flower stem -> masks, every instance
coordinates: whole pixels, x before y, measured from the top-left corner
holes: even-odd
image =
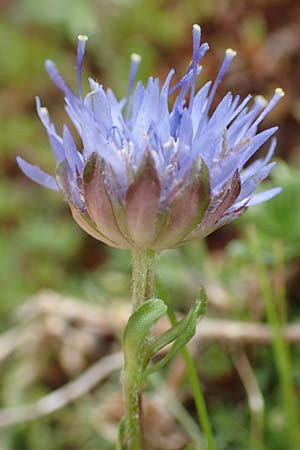
[[[157,268],[158,260],[158,256],[156,252],[149,250],[144,251],[137,249],[132,252],[132,286],[133,306],[133,310],[137,309],[144,301],[153,297],[155,293],[155,279]]]
[[[143,441],[143,436],[141,418],[142,420],[141,407],[141,395],[137,388],[133,387],[127,387],[125,383],[124,388],[125,406],[126,428],[127,446],[127,450],[141,450],[144,448]]]
[[[145,448],[143,440],[142,419],[142,387],[138,382],[138,377],[133,377],[133,374],[127,373],[124,365],[123,382],[123,391],[125,407],[125,418],[127,442],[127,450],[141,450]],[[156,274],[158,257],[156,253],[152,251],[133,250],[132,261],[132,286],[133,308],[134,311],[146,300],[154,297],[155,289],[155,278]],[[144,360],[140,360],[140,371],[144,370],[143,369]]]

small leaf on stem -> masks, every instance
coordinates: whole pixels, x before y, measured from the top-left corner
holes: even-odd
[[[159,351],[171,342],[174,342],[171,349],[164,358],[145,371],[146,376],[160,369],[180,350],[188,343],[195,333],[197,324],[200,318],[204,315],[207,304],[207,297],[204,288],[201,288],[199,297],[185,318],[178,322],[172,327],[154,340],[150,348],[151,356],[153,356]]]

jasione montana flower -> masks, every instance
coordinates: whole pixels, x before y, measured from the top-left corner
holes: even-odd
[[[65,96],[66,110],[81,139],[82,148],[78,149],[67,125],[63,127],[63,136],[59,135],[50,119],[48,112],[37,97],[37,112],[47,132],[57,163],[56,177],[52,177],[18,157],[18,163],[23,172],[31,179],[49,188],[62,191],[76,221],[87,233],[113,247],[161,250],[174,247],[185,242],[206,236],[223,225],[235,219],[245,211],[247,207],[270,199],[279,192],[277,188],[254,194],[259,183],[268,176],[275,163],[269,163],[276,143],[272,138],[267,155],[244,168],[245,164],[276,131],[277,126],[258,133],[259,125],[283,95],[282,89],[277,89],[269,103],[259,96],[255,97],[249,107],[250,95],[243,99],[228,92],[212,112],[212,104],[216,91],[235,55],[234,50],[228,49],[215,81],[207,83],[196,93],[197,78],[202,68],[199,63],[208,49],[207,43],[200,44],[201,32],[199,25],[193,25],[193,52],[192,61],[186,73],[180,81],[173,85],[174,69],[170,71],[161,87],[158,79],[150,77],[145,87],[140,81],[134,86],[140,56],[132,55],[127,97],[119,102],[110,89],[106,90],[93,79],[89,80],[91,91],[83,98],[81,84],[81,72],[87,37],[80,35],[78,39],[77,60],[77,94],[66,84],[52,61],[46,61],[46,68],[52,80]],[[172,102],[172,93],[177,94]]]

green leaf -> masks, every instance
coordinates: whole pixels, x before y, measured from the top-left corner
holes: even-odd
[[[116,450],[124,450],[123,442],[126,430],[126,422],[124,416],[120,421],[118,429],[118,439],[116,447]]]
[[[135,383],[140,374],[141,368],[143,369],[148,362],[149,358],[149,352],[146,351],[146,348],[149,344],[148,338],[151,328],[155,323],[167,310],[165,303],[159,299],[150,299],[143,303],[130,317],[126,326],[123,338],[123,347],[125,363],[124,366],[125,383]]]
[[[163,359],[148,369],[145,373],[146,376],[160,369],[183,347],[188,343],[195,333],[197,324],[199,320],[205,313],[207,304],[207,297],[204,288],[201,288],[199,297],[185,318],[178,322],[171,328],[154,340],[151,346],[151,356],[155,355],[160,350],[170,343],[174,341],[174,343],[171,349]]]

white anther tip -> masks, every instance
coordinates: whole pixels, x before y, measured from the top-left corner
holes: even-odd
[[[133,53],[131,55],[131,61],[134,62],[139,63],[141,60],[141,56],[139,54]]]
[[[88,36],[87,35],[79,34],[78,36],[78,40],[81,41],[86,42],[88,40]]]
[[[230,48],[226,49],[226,55],[233,57],[235,57],[237,53],[236,51]]]
[[[276,88],[275,91],[275,93],[281,97],[285,96],[285,93],[283,89],[281,88]]]
[[[48,114],[48,110],[47,107],[41,107],[40,110],[41,114],[46,115]]]
[[[194,24],[193,27],[193,31],[200,32],[201,30],[200,26],[198,24]]]

